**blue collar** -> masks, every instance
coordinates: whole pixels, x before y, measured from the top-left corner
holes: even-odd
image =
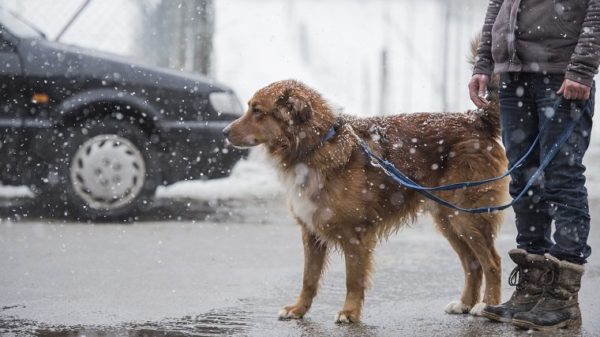
[[[323,144],[329,141],[334,137],[335,137],[337,132],[345,123],[344,119],[341,117],[337,117],[332,127],[327,131],[322,139],[321,143]]]
[[[329,129],[325,135],[322,140],[322,143],[325,143],[332,139],[336,134],[336,130],[335,126]]]

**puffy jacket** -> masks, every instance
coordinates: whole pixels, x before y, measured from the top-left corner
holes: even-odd
[[[477,54],[477,59],[474,69],[474,74],[486,74],[508,72],[542,72],[556,74],[565,74],[566,78],[590,86],[596,73],[600,62],[600,0],[490,0],[482,33],[482,37]]]

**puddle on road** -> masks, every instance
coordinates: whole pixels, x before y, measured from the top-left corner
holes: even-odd
[[[189,316],[178,319],[171,319],[158,322],[131,323],[113,327],[95,326],[47,326],[31,321],[16,319],[9,317],[0,317],[0,335],[5,336],[69,337],[85,336],[90,337],[118,336],[139,337],[160,337],[227,336],[243,334],[249,327],[249,312],[231,311],[225,311],[213,311],[193,317]]]

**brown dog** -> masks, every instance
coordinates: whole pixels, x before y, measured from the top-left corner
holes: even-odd
[[[424,186],[434,186],[462,181],[478,180],[500,175],[508,167],[504,152],[498,141],[499,127],[497,103],[495,98],[487,111],[463,113],[423,113],[361,119],[338,115],[318,92],[297,81],[287,80],[274,83],[258,91],[250,100],[247,112],[223,131],[232,144],[241,147],[263,146],[276,163],[288,188],[291,211],[302,228],[305,258],[302,290],[296,302],[281,309],[279,318],[301,318],[307,313],[317,292],[329,249],[337,246],[345,256],[347,293],[344,306],[336,317],[336,322],[355,322],[359,319],[372,268],[372,254],[376,243],[415,218],[419,211],[426,211],[432,215],[439,229],[459,256],[465,275],[465,284],[460,300],[452,302],[445,308],[448,313],[467,313],[478,314],[486,304],[498,304],[500,299],[500,258],[494,247],[494,237],[501,221],[500,213],[469,214],[455,211],[425,199],[417,192],[399,186],[369,161],[357,143],[354,133],[367,142],[373,151],[390,161],[399,169]],[[507,193],[507,181],[503,180],[481,187],[442,192],[437,195],[463,207],[487,206],[503,202]],[[485,275],[485,293],[480,304],[481,275]]]

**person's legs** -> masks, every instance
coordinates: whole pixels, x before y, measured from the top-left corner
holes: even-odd
[[[531,310],[537,303],[542,293],[541,287],[538,283],[538,279],[546,270],[541,263],[544,259],[543,255],[551,248],[553,244],[550,238],[552,220],[549,214],[548,209],[542,198],[543,192],[540,184],[536,183],[524,196],[513,205],[516,219],[517,235],[516,239],[518,248],[510,251],[509,255],[517,266],[513,271],[508,282],[516,288],[510,299],[505,303],[498,305],[487,305],[482,312],[483,316],[495,321],[510,322],[515,314]],[[532,74],[521,73],[519,74],[505,74],[501,76],[499,93],[502,130],[502,137],[510,167],[515,164],[527,151],[532,145],[539,132],[539,121],[535,99],[535,88]],[[511,182],[509,188],[510,194],[514,198],[521,192],[539,165],[539,145],[534,150],[523,164],[511,174]]]
[[[584,175],[585,168],[582,163],[583,157],[589,144],[594,104],[594,91],[592,87],[591,100],[575,102],[561,99],[561,104],[555,110],[554,106],[557,98],[555,93],[561,85],[564,79],[563,75],[536,75],[534,83],[540,123],[547,125],[540,138],[540,158],[545,158],[569,123],[575,119],[576,125],[571,135],[545,170],[543,181],[543,199],[551,208],[556,227],[554,236],[555,244],[551,247],[542,264],[546,270],[537,283],[543,287],[542,295],[534,307],[529,311],[515,313],[512,317],[512,324],[523,329],[550,330],[581,325],[581,315],[578,302],[578,294],[584,269],[583,265],[592,250],[587,244],[590,221]]]
[[[505,74],[501,75],[499,94],[502,131],[502,137],[510,167],[523,156],[530,147],[538,133],[539,122],[535,97],[535,88],[532,79],[534,75],[525,73]],[[543,193],[539,184],[535,184],[526,195],[512,206],[515,213],[517,232],[517,248],[525,249],[530,253],[543,255],[553,244],[550,238],[552,221],[547,205],[542,200]],[[521,166],[511,174],[511,182],[509,188],[510,193],[513,198],[522,190],[539,165],[539,146],[534,151]]]
[[[548,128],[541,134],[540,143],[541,148],[540,157],[544,158],[568,122],[574,119],[579,120],[572,134],[546,169],[542,181],[543,200],[547,204],[556,226],[554,237],[555,244],[550,248],[549,253],[559,259],[581,264],[585,263],[591,252],[591,248],[587,243],[590,226],[590,220],[584,172],[583,157],[589,145],[592,127],[592,118],[594,110],[594,89],[589,100],[584,102],[573,102],[564,100],[558,109],[554,111],[553,107],[557,98],[556,93],[563,80],[563,75],[537,75],[534,84],[536,88],[536,102],[538,109],[540,125],[549,120]]]

